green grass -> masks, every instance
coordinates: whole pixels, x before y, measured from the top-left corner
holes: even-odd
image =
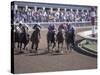
[[[97,51],[97,44],[91,44],[87,43],[89,44],[83,44],[83,48],[84,47],[93,51]]]

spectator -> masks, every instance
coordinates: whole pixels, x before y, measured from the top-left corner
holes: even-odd
[[[61,10],[57,11],[59,10],[53,10],[52,13],[50,9],[48,9],[44,10],[40,8],[36,11],[34,9],[30,8],[29,7],[26,11],[25,8],[20,7],[22,8],[19,7],[14,13],[14,21],[16,22],[23,21],[25,23],[42,22],[51,22],[49,21],[56,22],[61,22],[68,21],[72,22],[77,21],[75,22],[89,21],[91,20],[90,13],[91,12],[83,11],[79,10],[79,12],[68,10],[67,11]]]

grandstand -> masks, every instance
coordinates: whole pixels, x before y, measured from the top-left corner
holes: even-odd
[[[19,23],[21,20],[23,23],[32,24],[38,23],[43,24],[48,24],[48,22],[51,23],[57,23],[55,24],[64,23],[69,23],[67,22],[73,23],[73,24],[78,26],[80,25],[84,26],[83,25],[87,26],[85,25],[91,25],[91,8],[92,6],[77,5],[62,4],[58,4],[42,3],[26,2],[14,1],[14,4],[11,6],[15,8],[11,9],[14,11],[14,23]],[[95,9],[95,14],[96,12],[95,18],[96,26],[97,24],[97,7],[95,6],[93,6]]]

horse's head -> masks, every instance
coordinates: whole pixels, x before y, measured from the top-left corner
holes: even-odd
[[[35,30],[36,32],[40,32],[40,28],[38,27],[36,27]]]

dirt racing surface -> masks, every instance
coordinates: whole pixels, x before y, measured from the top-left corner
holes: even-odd
[[[47,42],[46,38],[47,30],[42,30],[41,33],[41,37],[39,45],[38,52],[39,54],[38,55],[34,55],[34,53],[30,53],[31,47],[31,41],[29,44],[27,48],[28,48],[28,50],[24,50],[23,49],[24,53],[18,54],[16,53],[20,50],[17,48],[15,49],[14,62],[14,67],[15,73],[25,73],[40,72],[58,71],[71,70],[89,69],[96,69],[97,67],[97,58],[95,58],[88,56],[78,53],[77,52],[73,50],[70,52],[69,52],[65,49],[66,47],[65,43],[63,49],[63,54],[57,54],[53,55],[49,53],[45,53],[45,52],[47,49],[47,44],[46,40]],[[76,33],[82,31],[92,29],[90,28],[78,28],[77,30],[76,28]],[[76,40],[82,39],[78,36],[76,36]]]

